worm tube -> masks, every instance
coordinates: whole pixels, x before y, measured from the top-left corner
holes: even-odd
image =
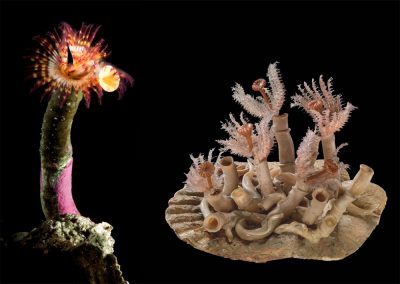
[[[42,209],[46,219],[52,219],[64,214],[79,214],[74,202],[72,195],[72,167],[73,161],[72,156],[71,133],[72,123],[82,97],[82,92],[77,93],[73,91],[66,99],[61,93],[56,93],[52,95],[48,104],[43,120],[40,147],[41,165],[41,188],[40,193]]]

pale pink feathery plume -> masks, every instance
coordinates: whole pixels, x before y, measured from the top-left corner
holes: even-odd
[[[220,152],[216,159],[215,163],[212,162],[213,158],[212,154],[213,154],[214,149],[211,149],[208,154],[206,159],[202,153],[198,157],[190,156],[193,162],[186,176],[187,178],[185,182],[188,187],[194,191],[201,192],[205,192],[213,188],[221,188],[223,179],[218,174],[219,161],[221,157],[222,152]]]
[[[351,111],[356,108],[348,102],[345,108],[338,112],[331,113],[329,110],[325,110],[320,113],[316,111],[311,111],[315,113],[314,114],[313,118],[319,132],[322,137],[327,137],[333,134],[341,129],[345,125],[349,118]]]
[[[285,92],[285,88],[278,68],[277,67],[277,62],[269,65],[267,73],[268,80],[270,87],[267,87],[267,82],[263,79],[259,79],[254,82],[252,86],[253,91],[260,92],[261,96],[256,97],[246,94],[243,88],[240,84],[237,84],[232,88],[234,100],[240,104],[247,112],[253,116],[261,118],[265,116],[269,116],[278,115],[281,108],[284,102]]]
[[[314,165],[316,158],[318,154],[318,149],[320,141],[320,138],[315,131],[308,129],[306,134],[298,148],[297,153],[297,157],[295,161],[296,171],[297,175],[303,178],[311,174],[314,170]]]
[[[292,97],[292,102],[291,107],[298,107],[303,108],[306,112],[310,114],[316,124],[317,130],[322,137],[326,137],[331,135],[340,130],[345,125],[349,118],[352,111],[356,108],[351,103],[347,103],[344,108],[341,95],[333,95],[332,78],[330,78],[326,85],[321,74],[319,81],[320,88],[319,89],[314,79],[312,82],[312,88],[306,83],[304,83],[304,90],[299,84],[298,88],[301,93]]]
[[[229,150],[233,154],[244,157],[249,158],[253,157],[256,162],[261,162],[267,158],[274,144],[274,137],[272,132],[269,127],[270,117],[265,117],[258,123],[254,125],[248,122],[241,112],[240,118],[240,122],[237,122],[233,115],[230,113],[230,122],[229,120],[222,124],[222,129],[226,131],[229,135],[229,139],[216,141],[224,147],[220,150],[225,151]]]

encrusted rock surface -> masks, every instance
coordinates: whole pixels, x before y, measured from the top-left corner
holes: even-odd
[[[14,240],[24,247],[36,249],[46,254],[53,252],[53,251],[65,253],[73,257],[81,268],[85,271],[89,283],[128,283],[123,277],[116,257],[113,253],[114,251],[113,247],[115,242],[111,235],[112,226],[104,221],[98,224],[93,222],[88,218],[75,215],[65,215],[56,220],[46,220],[37,228],[28,233],[27,232],[19,233],[14,236]]]

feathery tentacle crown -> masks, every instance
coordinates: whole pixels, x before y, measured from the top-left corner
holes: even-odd
[[[261,96],[256,97],[246,94],[242,86],[238,84],[233,88],[233,99],[237,102],[251,115],[259,118],[270,117],[274,115],[278,115],[285,99],[285,88],[276,62],[269,65],[267,74],[269,86],[267,88],[267,80],[261,79],[256,80],[252,85],[252,90],[261,94]]]
[[[230,137],[225,140],[219,140],[215,141],[223,146],[221,150],[224,152],[229,150],[233,154],[248,158],[253,158],[258,163],[266,159],[270,153],[275,141],[274,137],[269,125],[270,117],[265,117],[259,121],[259,123],[254,124],[249,123],[242,113],[240,115],[240,122],[236,121],[235,117],[231,114],[228,116],[231,118],[224,123],[222,123],[222,129],[228,133]]]
[[[109,54],[105,41],[101,39],[95,43],[93,42],[100,26],[88,25],[82,24],[81,29],[76,32],[68,23],[61,23],[58,29],[47,33],[46,36],[36,36],[34,39],[40,44],[41,48],[36,49],[33,56],[30,57],[32,64],[31,66],[32,70],[30,77],[37,80],[32,90],[42,87],[44,87],[43,97],[57,90],[64,95],[64,101],[71,93],[73,89],[76,92],[82,92],[87,106],[90,106],[90,95],[93,90],[96,93],[100,102],[103,94],[103,90],[107,92],[118,90],[119,98],[121,98],[126,89],[126,85],[132,85],[134,79],[128,74],[103,61]]]
[[[207,159],[202,153],[198,157],[190,156],[193,162],[188,173],[186,175],[187,179],[185,183],[191,188],[196,191],[200,192],[204,192],[209,191],[213,188],[218,188],[222,187],[222,178],[217,174],[219,168],[218,164],[222,153],[220,152],[216,159],[215,164],[212,162],[213,158],[213,153],[214,149],[210,149]]]
[[[312,80],[311,88],[307,83],[304,83],[304,90],[299,84],[298,88],[301,94],[297,94],[292,97],[292,107],[296,106],[304,109],[313,119],[316,124],[317,130],[322,137],[326,137],[340,130],[348,120],[352,111],[356,108],[352,104],[348,103],[344,107],[342,100],[341,95],[333,95],[332,78],[329,79],[326,84],[323,79],[322,74],[319,79],[319,88],[314,80]]]

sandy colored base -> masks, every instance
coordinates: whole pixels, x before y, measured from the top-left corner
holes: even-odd
[[[279,235],[275,233],[265,240],[250,242],[239,239],[236,235],[232,243],[228,243],[223,232],[209,233],[202,229],[203,217],[199,207],[203,194],[192,191],[186,188],[179,190],[169,202],[169,206],[166,211],[166,219],[168,223],[180,239],[191,245],[195,248],[212,254],[231,259],[262,263],[273,260],[288,258],[311,259],[330,261],[342,259],[358,250],[379,223],[380,216],[386,204],[387,197],[384,190],[377,185],[371,183],[366,193],[353,203],[362,208],[369,209],[374,204],[379,204],[373,211],[374,215],[362,216],[362,217],[350,215],[350,211],[345,213],[333,233],[328,238],[322,239],[318,244],[313,244],[302,238],[292,234],[285,234]],[[278,163],[270,163],[270,168],[276,167]]]

